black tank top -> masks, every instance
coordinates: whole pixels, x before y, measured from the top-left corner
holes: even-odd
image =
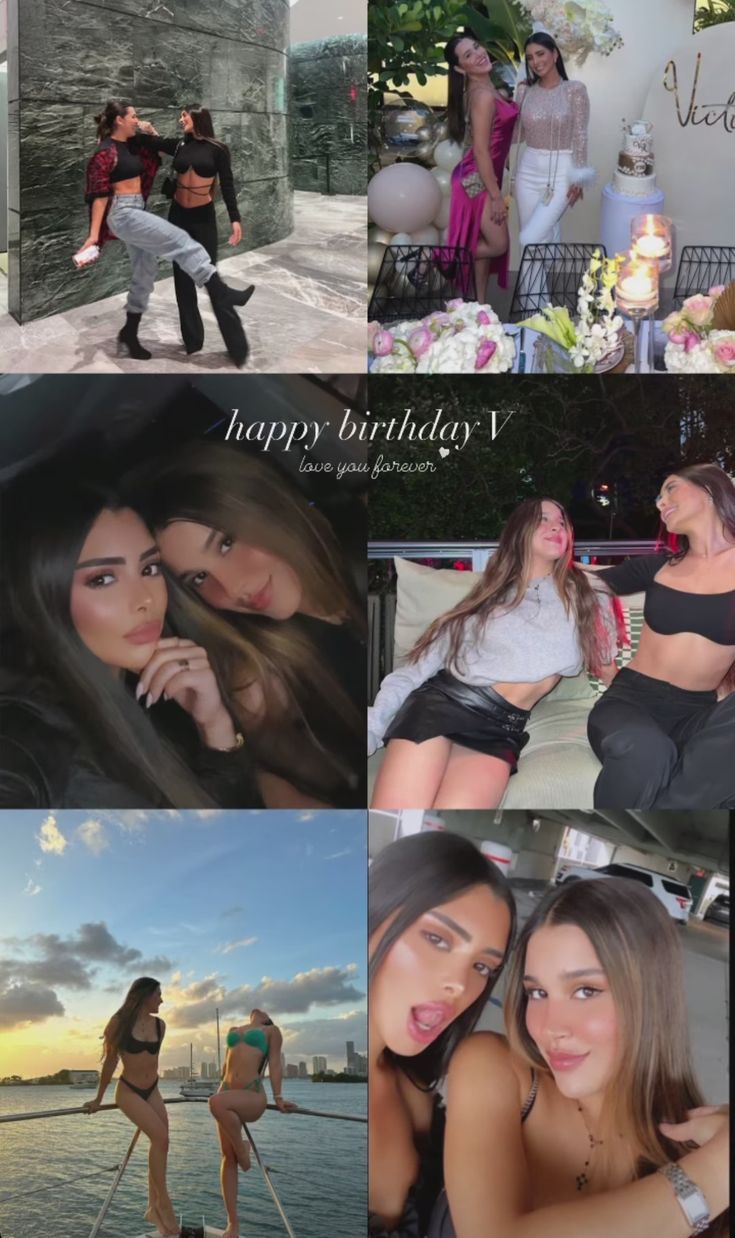
[[[701,594],[686,592],[655,580],[655,575],[672,557],[666,553],[633,557],[620,564],[605,568],[595,573],[615,594],[622,595],[645,591],[644,619],[653,632],[664,635],[692,632],[724,646],[735,645],[735,589],[723,593]]]

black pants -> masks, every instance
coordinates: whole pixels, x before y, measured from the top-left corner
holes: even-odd
[[[197,288],[193,281],[175,262],[173,266],[175,289],[183,341],[188,353],[201,350],[204,342],[204,329],[197,302]],[[212,202],[196,207],[186,209],[173,200],[169,212],[169,221],[184,230],[206,250],[212,262],[216,266],[218,240],[215,208]]]
[[[595,786],[594,805],[600,808],[672,808],[709,809],[735,807],[735,693],[718,702],[715,692],[691,692],[626,668],[619,672],[601,699],[594,705],[588,720],[588,739],[603,767]]]

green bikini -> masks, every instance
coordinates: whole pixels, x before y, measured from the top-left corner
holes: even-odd
[[[229,1049],[243,1043],[256,1048],[262,1053],[264,1058],[268,1057],[269,1049],[267,1037],[261,1027],[247,1029],[243,1034],[232,1028],[227,1036],[226,1042]],[[257,1092],[263,1090],[263,1083],[261,1078],[259,1074],[252,1081],[238,1089],[232,1089],[224,1080],[221,1085],[221,1090],[251,1090]]]

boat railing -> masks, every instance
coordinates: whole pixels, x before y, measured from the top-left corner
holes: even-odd
[[[139,1138],[140,1130],[136,1129],[123,1158],[117,1165],[100,1169],[84,1175],[76,1174],[67,1181],[73,1182],[111,1172],[115,1175],[87,1238],[98,1238],[103,1223]],[[296,1237],[271,1178],[271,1169],[263,1161],[252,1134],[246,1123],[242,1123],[258,1164],[288,1238]],[[88,1113],[83,1107],[73,1107],[0,1116],[0,1124],[64,1117]],[[306,1116],[361,1123],[367,1123],[367,1117],[314,1110],[296,1106],[288,1115]],[[36,1194],[45,1190],[58,1190],[65,1180],[56,1180],[48,1185],[0,1196],[0,1204],[30,1194]],[[162,1099],[164,1104],[200,1104],[208,1101],[208,1097],[171,1097]],[[113,1103],[99,1105],[97,1112],[113,1111],[119,1108]],[[278,1106],[269,1102],[267,1109],[277,1110]]]

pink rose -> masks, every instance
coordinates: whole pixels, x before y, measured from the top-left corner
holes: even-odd
[[[477,319],[476,320],[478,324],[486,325],[490,325],[491,321],[490,317],[485,310],[480,310],[477,315]]]
[[[700,344],[700,338],[696,332],[690,331],[686,333],[686,334],[683,342],[686,354],[690,352]]]
[[[708,325],[711,317],[713,302],[712,297],[702,294],[697,294],[686,299],[682,308],[684,315],[693,326],[700,327]]]
[[[372,342],[372,350],[374,355],[378,357],[390,355],[393,349],[394,343],[394,337],[389,331],[379,328],[374,334]]]
[[[714,299],[715,299],[721,295],[725,288],[725,284],[720,284],[711,287],[708,291],[708,295]]]
[[[446,308],[449,312],[459,308],[465,304],[464,300],[461,298],[456,298],[451,300],[446,303]]]
[[[434,341],[434,337],[431,331],[425,326],[422,326],[412,332],[407,341],[409,347],[411,351],[417,358],[421,356],[430,348]]]
[[[497,343],[493,340],[485,340],[479,345],[474,367],[476,371],[484,368],[492,358],[497,349]]]
[[[718,365],[729,370],[735,370],[735,334],[731,334],[730,338],[720,339],[712,344],[712,352],[715,360]]]
[[[424,317],[422,321],[423,325],[434,331],[451,325],[451,319],[449,315],[442,311],[436,311]]]

